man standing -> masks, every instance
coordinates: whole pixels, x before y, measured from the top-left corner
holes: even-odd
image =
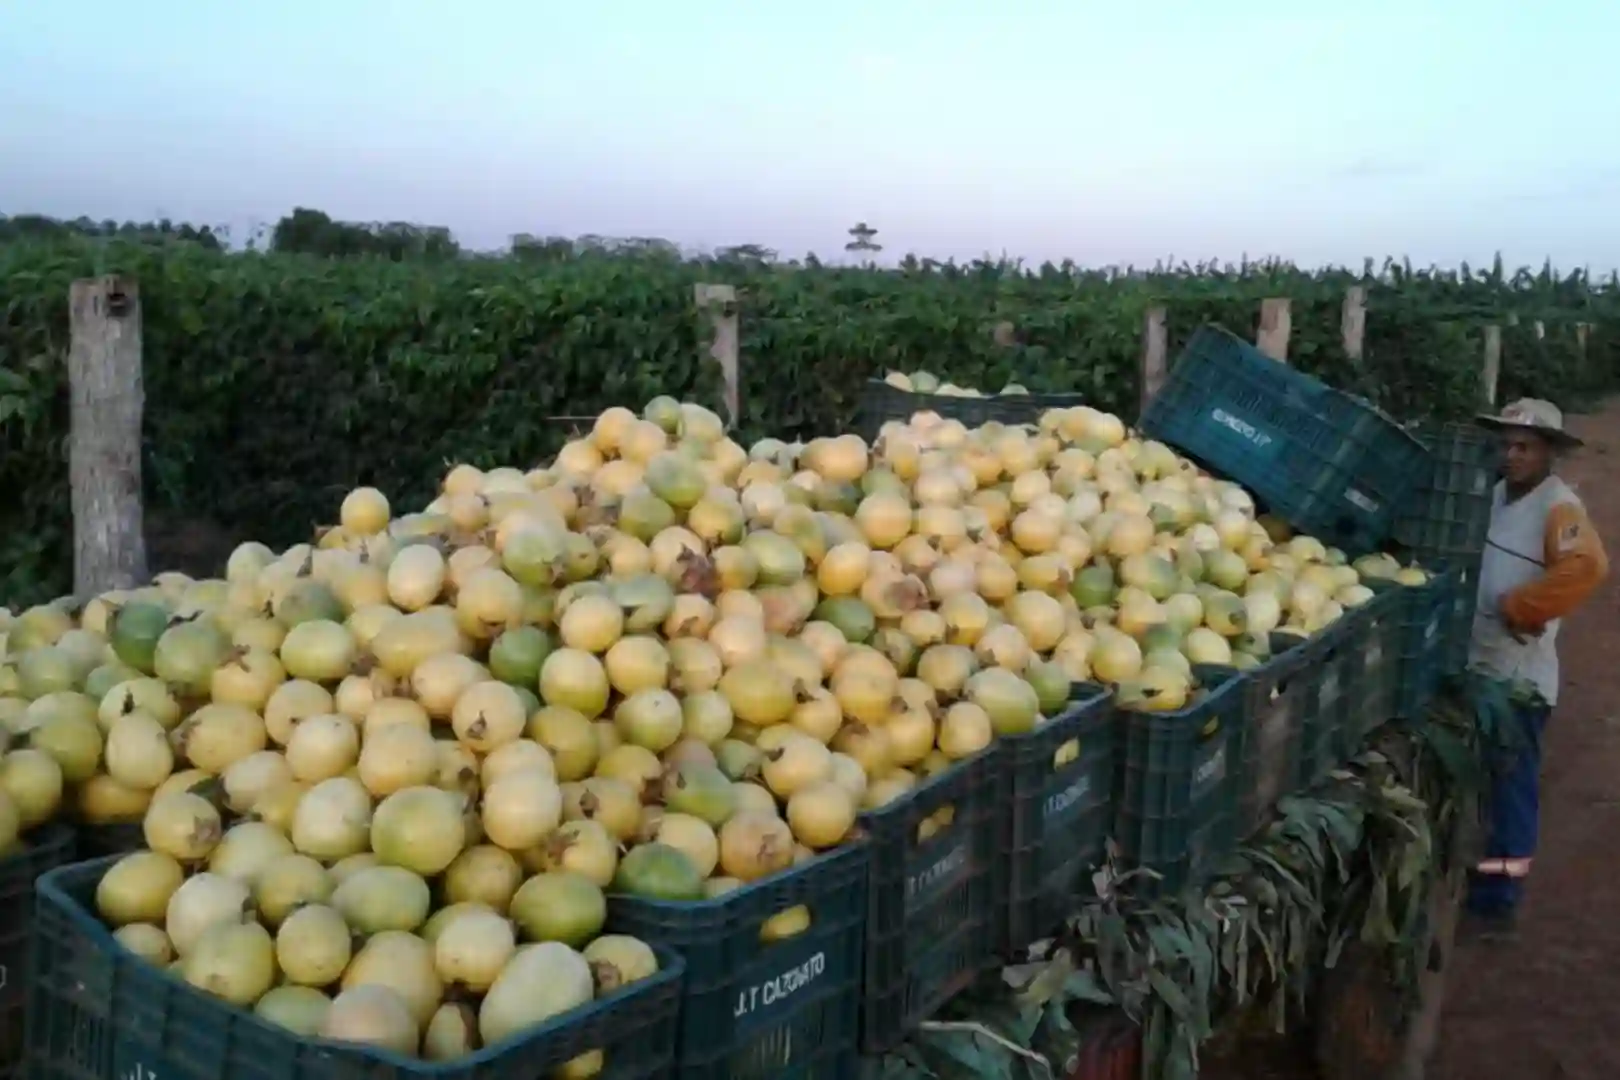
[[[1477,422],[1502,434],[1503,478],[1494,489],[1489,532],[1480,567],[1477,608],[1470,647],[1470,664],[1502,678],[1526,680],[1536,688],[1540,701],[1517,706],[1514,713],[1524,732],[1516,759],[1493,782],[1487,852],[1469,882],[1468,913],[1478,938],[1511,939],[1516,929],[1516,915],[1537,843],[1542,732],[1559,693],[1559,674],[1556,641],[1561,621],[1587,599],[1608,575],[1608,557],[1578,497],[1553,471],[1558,455],[1582,443],[1564,430],[1562,412],[1550,402],[1528,398],[1511,404],[1498,416],[1480,416]]]

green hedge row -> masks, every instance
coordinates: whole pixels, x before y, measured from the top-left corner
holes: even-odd
[[[1503,396],[1534,390],[1574,406],[1606,386],[1617,355],[1605,325],[1620,325],[1620,299],[1577,276],[1415,273],[1397,264],[1370,278],[1365,359],[1351,365],[1340,346],[1340,305],[1351,275],[1265,267],[1126,275],[1048,266],[1033,274],[1008,265],[907,265],[896,271],[596,256],[538,266],[494,257],[418,263],[215,252],[183,243],[61,241],[0,244],[0,492],[0,604],[62,594],[72,578],[67,472],[67,294],[74,278],[117,271],[139,280],[144,323],[147,506],[152,517],[217,521],[232,537],[288,544],[334,516],[344,490],[375,483],[405,507],[425,503],[449,462],[526,464],[546,459],[569,433],[557,416],[589,416],[614,403],[638,406],[659,393],[719,404],[718,368],[707,360],[708,320],[693,307],[692,284],[720,280],[741,288],[743,436],[806,436],[849,429],[864,380],[887,369],[928,369],[962,384],[993,388],[1015,378],[1033,390],[1078,390],[1106,409],[1134,416],[1144,312],[1158,303],[1168,307],[1172,348],[1206,320],[1252,335],[1263,296],[1293,298],[1291,363],[1406,415],[1467,412],[1475,406],[1484,326],[1517,312],[1522,323],[1505,331]],[[1598,323],[1582,369],[1573,342],[1577,320]],[[992,330],[1005,320],[1017,327],[1017,344],[999,344]],[[1537,317],[1548,325],[1544,341],[1528,329]]]

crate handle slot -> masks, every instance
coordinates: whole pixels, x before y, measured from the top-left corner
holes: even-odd
[[[808,932],[815,925],[815,915],[809,904],[799,903],[786,907],[761,922],[759,934],[761,944],[768,949],[796,939]]]
[[[946,832],[955,824],[956,810],[954,803],[946,803],[923,817],[917,824],[913,839],[916,845],[920,847]]]

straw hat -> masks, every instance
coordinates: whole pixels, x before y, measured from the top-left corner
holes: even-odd
[[[1500,414],[1492,415],[1481,414],[1476,417],[1476,422],[1492,430],[1519,429],[1535,432],[1559,448],[1571,448],[1584,445],[1582,440],[1565,430],[1562,411],[1555,405],[1546,400],[1525,398],[1507,405]]]

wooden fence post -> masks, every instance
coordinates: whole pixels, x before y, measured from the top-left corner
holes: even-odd
[[[1286,298],[1267,298],[1262,301],[1260,325],[1255,343],[1260,351],[1275,360],[1286,363],[1291,327],[1290,299]]]
[[[725,403],[729,414],[728,425],[734,428],[740,421],[740,408],[739,323],[735,287],[731,285],[700,283],[694,286],[695,305],[709,312],[714,335],[710,350],[711,356],[720,364],[725,386]]]
[[[1481,387],[1486,407],[1493,407],[1496,403],[1502,353],[1502,328],[1497,325],[1490,325],[1485,328],[1483,363],[1481,378]]]
[[[69,295],[71,340],[68,364],[71,399],[70,473],[74,534],[75,594],[85,598],[110,590],[137,586],[148,579],[144,534],[141,456],[144,397],[139,293],[135,282],[114,276],[74,281]]]
[[[1347,358],[1354,362],[1359,362],[1363,359],[1366,318],[1366,287],[1357,285],[1347,289],[1342,309],[1341,330],[1343,349]]]
[[[1167,309],[1156,305],[1145,312],[1143,335],[1143,345],[1140,367],[1140,411],[1145,412],[1149,403],[1163,387],[1168,375]]]

